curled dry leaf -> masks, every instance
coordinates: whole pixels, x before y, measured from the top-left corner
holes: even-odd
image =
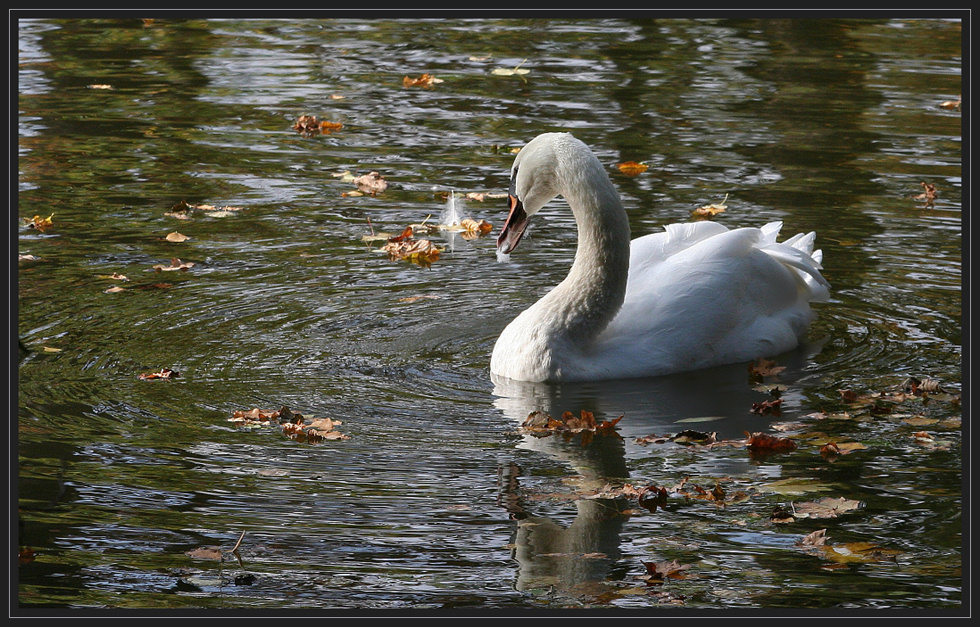
[[[649,585],[661,585],[669,578],[680,579],[684,578],[683,571],[688,569],[690,565],[682,565],[676,559],[668,562],[642,562],[646,569],[647,574],[641,578]]]
[[[138,376],[138,379],[142,380],[165,379],[167,380],[177,378],[181,375],[178,372],[168,368],[162,368],[159,372],[147,373],[143,373]]]
[[[727,206],[725,203],[728,197],[727,193],[722,202],[720,203],[711,204],[700,207],[691,212],[693,216],[699,218],[709,218],[726,211]]]
[[[937,191],[935,185],[929,183],[921,182],[920,184],[924,189],[923,193],[917,195],[912,198],[919,200],[926,200],[927,202],[931,202],[935,199],[937,195]]]
[[[33,229],[43,232],[47,230],[53,226],[53,222],[52,220],[54,213],[52,213],[46,218],[42,218],[38,215],[36,215],[31,218],[26,220],[27,227]]]

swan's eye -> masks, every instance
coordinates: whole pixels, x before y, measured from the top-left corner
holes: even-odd
[[[517,196],[516,189],[516,185],[517,175],[518,171],[516,166],[512,173],[509,190],[510,196]]]

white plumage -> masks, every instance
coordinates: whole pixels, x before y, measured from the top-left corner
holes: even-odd
[[[578,227],[578,248],[568,277],[504,328],[494,347],[490,368],[493,376],[525,381],[562,381],[612,379],[653,376],[749,360],[790,350],[798,345],[814,316],[808,303],[829,298],[829,285],[820,273],[821,251],[813,251],[815,233],[798,234],[780,243],[775,240],[782,225],[776,221],[759,228],[730,229],[710,221],[666,225],[665,231],[630,240],[629,224],[618,194],[600,162],[583,142],[566,133],[546,133],[532,140],[519,153],[512,168],[511,212],[498,240],[498,251],[509,254],[520,240],[529,218],[556,195],[564,196],[572,210]]]

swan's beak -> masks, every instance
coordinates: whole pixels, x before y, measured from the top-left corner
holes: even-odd
[[[514,250],[520,241],[524,233],[529,221],[529,217],[525,211],[522,203],[514,194],[509,194],[508,197],[510,208],[509,214],[505,223],[497,240],[497,248],[500,253],[507,254]]]

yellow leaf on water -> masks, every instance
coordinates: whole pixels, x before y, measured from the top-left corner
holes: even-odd
[[[165,236],[166,241],[173,242],[177,243],[186,241],[191,238],[177,232],[171,232]]]
[[[524,64],[527,60],[526,58],[513,68],[495,68],[490,72],[494,75],[503,76],[515,76],[513,75],[522,76],[528,74],[530,70],[519,67]]]

